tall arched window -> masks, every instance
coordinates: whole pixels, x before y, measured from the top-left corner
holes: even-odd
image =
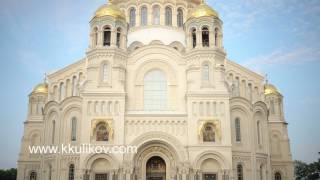
[[[77,120],[74,116],[71,121],[71,141],[76,141],[77,131]]]
[[[131,8],[130,10],[129,19],[129,23],[130,27],[134,27],[136,24],[136,12],[135,8]]]
[[[238,164],[237,167],[237,180],[243,180],[244,179],[243,174],[243,166],[240,164]]]
[[[101,123],[97,125],[96,130],[96,141],[108,141],[109,139],[109,134],[107,126],[105,123]]]
[[[172,11],[171,7],[167,6],[165,9],[165,25],[170,26],[172,26]]]
[[[97,46],[98,44],[98,29],[96,26],[93,31],[93,46]]]
[[[270,113],[273,114],[275,113],[274,102],[274,100],[270,100]]]
[[[75,76],[73,76],[72,81],[72,96],[76,96],[77,90],[77,77]]]
[[[203,142],[215,142],[215,128],[213,124],[212,123],[208,123],[204,125],[202,132],[203,138]]]
[[[153,6],[153,13],[152,11],[153,17],[153,22],[151,22],[155,25],[159,25],[160,23],[160,7],[158,5],[154,5],[156,6]]]
[[[111,28],[109,27],[105,27],[104,30],[104,36],[103,45],[106,46],[110,46],[111,44]]]
[[[203,47],[209,47],[209,29],[207,27],[203,27],[202,30],[202,43]]]
[[[210,79],[210,71],[209,64],[203,64],[202,69],[202,80],[205,81],[209,81]]]
[[[281,174],[278,172],[276,172],[274,178],[276,180],[281,180]]]
[[[214,35],[214,40],[215,46],[218,46],[219,44],[219,29],[217,28],[215,28]]]
[[[194,27],[191,31],[192,46],[194,49],[196,47],[197,41],[196,29]]]
[[[109,68],[107,63],[104,63],[102,66],[102,81],[104,82],[108,82],[109,78],[109,69],[107,68]]]
[[[260,125],[261,127],[260,122],[259,120],[257,123],[257,136],[259,146],[261,143],[261,129]]]
[[[74,180],[75,178],[75,168],[74,164],[70,164],[69,169],[69,171],[68,180]]]
[[[236,138],[236,142],[241,142],[241,129],[240,118],[236,118],[235,120],[235,124]]]
[[[55,130],[56,126],[55,128],[56,124],[54,119],[52,122],[52,135],[51,133],[52,137],[51,141],[52,139],[52,144],[56,143],[55,142]]]
[[[121,33],[122,31],[120,27],[118,28],[117,29],[116,43],[117,47],[120,48],[121,46]]]
[[[260,180],[263,180],[263,165],[260,165]]]
[[[65,96],[65,86],[63,82],[61,82],[60,85],[60,91],[59,89],[60,93],[59,91],[60,97],[59,98],[61,102],[64,98]]]
[[[177,15],[177,23],[178,27],[183,27],[183,12],[182,8],[178,8]]]
[[[141,24],[142,26],[146,26],[148,22],[148,11],[146,6],[143,6],[141,9]]]
[[[152,70],[145,75],[144,80],[144,109],[147,110],[153,111],[154,110],[165,110],[167,106],[167,79],[165,74],[160,70]]]
[[[37,173],[33,171],[30,173],[30,180],[37,180]]]

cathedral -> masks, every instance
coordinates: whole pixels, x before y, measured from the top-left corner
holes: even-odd
[[[265,81],[264,77],[228,59],[223,44],[223,23],[216,11],[202,0],[111,0],[97,9],[90,20],[89,44],[83,58],[68,66],[46,75],[45,81],[36,86],[29,95],[28,114],[25,122],[18,163],[18,180],[293,180],[293,165],[283,105],[283,96],[275,86]],[[86,144],[103,147],[109,147],[119,145],[136,147],[136,153],[31,153],[30,147],[54,147],[63,144],[78,146]]]

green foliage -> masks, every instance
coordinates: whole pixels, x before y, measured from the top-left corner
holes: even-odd
[[[11,168],[12,169],[2,170],[0,168],[0,179],[3,180],[16,180],[17,173],[17,169]]]
[[[308,164],[301,161],[296,161],[294,162],[295,166],[295,172],[296,180],[319,180],[320,178],[320,159],[317,160],[319,161]]]

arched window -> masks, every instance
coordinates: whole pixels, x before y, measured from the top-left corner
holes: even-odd
[[[183,27],[183,12],[182,8],[178,8],[177,15],[177,23],[178,27]]]
[[[135,8],[131,8],[130,10],[130,14],[129,17],[130,15],[129,20],[130,20],[129,23],[130,27],[134,27],[136,24],[136,12]]]
[[[116,43],[117,47],[120,48],[121,46],[121,33],[122,31],[120,27],[118,28],[117,29]]]
[[[194,27],[191,31],[192,45],[193,48],[195,48],[197,43],[197,39],[196,30]]]
[[[71,121],[71,141],[76,141],[77,131],[77,120],[74,116]]]
[[[37,173],[33,171],[30,173],[30,180],[37,180]]]
[[[214,41],[215,39],[214,43],[215,41],[215,46],[218,46],[219,44],[219,29],[217,28],[215,28],[214,35]]]
[[[210,79],[210,72],[209,65],[207,64],[203,64],[202,69],[202,80],[205,81],[209,81]]]
[[[277,180],[281,180],[281,174],[278,172],[276,172],[274,176],[274,179]]]
[[[152,70],[145,75],[144,80],[144,109],[152,111],[153,110],[165,110],[167,105],[167,79],[165,74],[160,70]]]
[[[215,128],[213,124],[212,123],[208,123],[204,125],[202,133],[203,133],[203,142],[215,142]]]
[[[157,5],[156,4],[153,8],[153,13],[152,11],[153,17],[153,22],[151,22],[155,25],[159,25],[160,23],[160,7]]]
[[[61,82],[60,85],[60,93],[59,91],[60,96],[60,98],[59,96],[60,101],[64,99],[65,95],[65,86],[63,82]]]
[[[75,178],[75,168],[74,164],[71,164],[69,167],[69,173],[68,180],[74,180]]]
[[[237,180],[243,180],[244,179],[243,174],[243,166],[240,164],[238,164],[237,167]]]
[[[165,25],[170,26],[172,26],[172,10],[168,5],[165,9]]]
[[[275,113],[274,102],[274,100],[270,100],[270,113],[273,114]]]
[[[148,22],[148,11],[146,6],[143,6],[141,9],[141,24],[142,26],[146,26]]]
[[[110,46],[111,44],[111,28],[109,27],[105,27],[104,30],[104,36],[103,45],[106,46]]]
[[[76,96],[77,90],[76,92],[77,88],[77,77],[75,76],[73,76],[72,83],[72,96]]]
[[[52,144],[54,144],[55,140],[55,130],[56,126],[55,128],[56,124],[54,119],[52,122]]]
[[[101,123],[97,125],[96,134],[96,141],[108,141],[109,139],[109,135],[107,127],[105,123]]]
[[[98,44],[98,29],[96,26],[93,31],[93,46],[97,46]]]
[[[260,122],[259,120],[257,123],[257,136],[259,146],[261,143],[261,129],[260,125],[261,127]]]
[[[235,124],[236,138],[236,142],[241,142],[241,129],[240,118],[236,118],[235,120]]]
[[[207,27],[203,27],[202,30],[202,43],[203,47],[209,47],[209,29]]]
[[[109,78],[109,69],[107,68],[109,68],[107,63],[104,63],[102,66],[102,81],[104,82],[108,82]]]
[[[260,180],[263,180],[263,165],[261,165],[260,168]]]

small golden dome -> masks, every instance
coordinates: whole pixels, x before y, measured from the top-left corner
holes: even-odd
[[[275,86],[271,84],[265,84],[264,87],[264,94],[267,95],[272,94],[281,95],[281,94]]]
[[[32,93],[48,93],[48,84],[44,83],[40,83],[42,84],[38,84],[34,89]]]
[[[109,3],[102,6],[95,12],[95,14],[94,18],[96,18],[106,16],[111,16],[115,18],[125,19],[125,15],[117,6],[113,5],[111,1],[109,1]]]
[[[219,16],[217,12],[209,6],[207,4],[203,3],[201,3],[201,4],[192,10],[188,14],[188,19],[192,18],[207,17],[216,17],[218,18]]]

